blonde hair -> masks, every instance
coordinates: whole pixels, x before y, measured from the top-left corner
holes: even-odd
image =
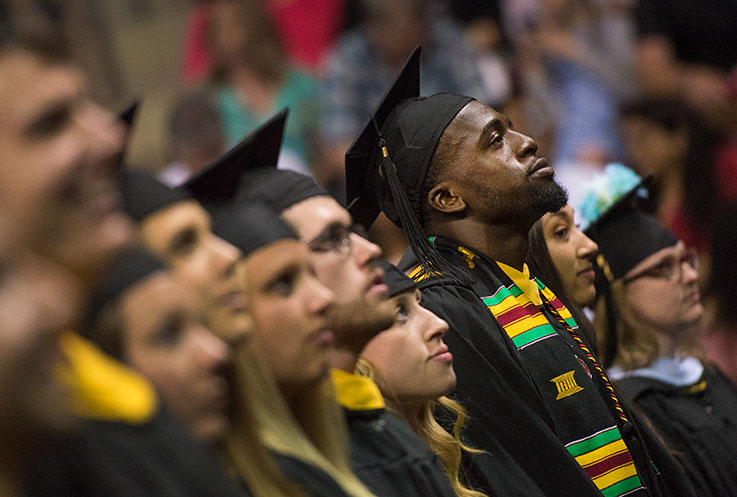
[[[460,497],[488,497],[484,493],[472,489],[464,485],[459,478],[459,471],[463,452],[474,453],[482,453],[483,451],[472,448],[463,443],[461,438],[463,426],[467,417],[465,409],[457,402],[443,395],[435,400],[429,400],[422,405],[416,417],[412,419],[407,419],[401,409],[401,400],[397,398],[386,383],[381,380],[381,375],[373,363],[361,357],[357,363],[356,372],[375,381],[384,394],[387,406],[391,411],[406,420],[410,426],[422,439],[426,441],[430,448],[439,458],[454,491]],[[451,412],[455,419],[452,435],[436,421],[434,414],[439,405]]]
[[[260,456],[246,446],[249,427],[240,425],[247,423],[254,426],[261,444],[271,451],[300,460],[325,472],[351,497],[375,497],[352,472],[349,461],[349,448],[346,422],[344,413],[336,401],[331,378],[328,374],[313,384],[302,388],[297,396],[287,403],[263,356],[258,350],[255,343],[243,343],[234,352],[234,372],[233,376],[234,396],[239,400],[236,404],[240,411],[233,414],[238,426],[226,440],[226,452],[234,469],[250,483],[259,480],[258,468],[250,466],[254,463],[248,456]],[[264,492],[263,496],[282,495],[305,495],[290,489],[297,486],[290,482],[277,485],[281,494]],[[247,286],[243,266],[239,265],[240,281]]]

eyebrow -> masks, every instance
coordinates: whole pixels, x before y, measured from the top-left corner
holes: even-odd
[[[506,122],[499,118],[495,117],[488,121],[482,130],[479,139],[479,146],[485,147],[488,142],[488,137],[492,131],[497,131],[502,129],[506,123],[507,128],[511,128],[512,126],[511,120],[508,118],[505,119]]]

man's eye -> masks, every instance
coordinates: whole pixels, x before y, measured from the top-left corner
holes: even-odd
[[[179,316],[170,316],[162,326],[158,330],[153,337],[154,344],[161,347],[168,347],[166,348],[174,347],[180,343],[183,330],[183,319]]]
[[[287,297],[291,295],[294,289],[295,285],[296,276],[290,272],[280,276],[269,285],[268,289],[270,292],[283,297]]]
[[[33,137],[40,138],[47,137],[55,134],[64,128],[71,121],[71,110],[66,106],[60,106],[43,115],[28,128],[28,134]]]
[[[490,138],[489,143],[490,145],[494,145],[500,143],[501,143],[502,139],[503,139],[502,135],[498,133],[494,133]]]
[[[184,256],[190,253],[195,247],[197,240],[197,233],[192,229],[187,229],[176,236],[170,245],[170,250],[173,255],[178,256]]]
[[[402,323],[406,322],[409,317],[409,310],[407,306],[403,303],[397,303],[397,310],[395,318],[395,322]]]

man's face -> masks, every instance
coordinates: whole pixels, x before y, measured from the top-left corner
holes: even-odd
[[[451,158],[442,174],[442,180],[448,180],[467,204],[467,216],[478,218],[489,224],[509,224],[514,221],[532,225],[542,214],[559,210],[566,204],[566,193],[553,179],[553,170],[544,158],[537,155],[537,143],[531,138],[513,129],[511,123],[506,116],[485,105],[472,101],[462,109],[445,130],[439,146]]]
[[[228,341],[235,341],[249,333],[250,329],[245,297],[235,272],[235,265],[241,252],[235,247],[212,233],[210,216],[195,200],[185,200],[174,204],[151,214],[141,221],[140,230],[141,238],[147,248],[167,263],[174,273],[183,278],[194,288],[199,291],[204,300],[208,317],[208,323],[213,330]]]
[[[89,282],[119,247],[128,240],[132,229],[129,222],[122,212],[114,175],[115,159],[122,147],[122,130],[115,117],[91,102],[84,87],[83,78],[76,72],[63,64],[48,62],[23,50],[11,50],[0,56],[0,201],[12,217],[24,221],[30,232],[29,243],[32,249],[67,267]]]
[[[294,205],[283,211],[283,218],[295,228],[301,240],[307,243],[310,249],[310,258],[318,279],[335,294],[334,326],[337,344],[357,353],[375,334],[392,326],[394,318],[394,305],[387,299],[388,290],[383,281],[383,272],[376,264],[381,249],[363,237],[351,232],[352,220],[349,213],[330,197],[319,196],[307,199]]]

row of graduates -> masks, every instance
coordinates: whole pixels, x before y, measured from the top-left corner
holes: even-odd
[[[729,452],[735,393],[726,383],[702,420],[719,418],[720,456],[711,461],[715,470],[699,482],[689,467],[690,480],[662,442],[612,384],[568,306],[538,279],[531,279],[526,264],[529,230],[543,214],[564,208],[566,197],[532,139],[514,130],[503,115],[467,97],[445,94],[419,99],[419,54],[417,50],[346,156],[348,211],[305,176],[275,170],[286,114],[276,117],[183,187],[173,191],[145,175],[123,169],[118,178],[126,212],[137,223],[140,246],[124,250],[96,283],[83,321],[64,341],[69,365],[64,379],[73,386],[84,423],[73,432],[43,445],[28,479],[32,495],[550,495],[695,495],[695,485],[714,486],[711,495],[730,495]],[[677,240],[639,213],[618,207],[592,226],[604,242],[598,267],[614,281],[630,276],[662,250],[678,251],[669,267],[684,281],[690,264]],[[356,233],[353,221],[370,226],[380,212],[404,230],[412,250],[399,264],[413,279],[391,266],[378,270],[379,248]],[[197,377],[169,360],[178,348],[201,358]],[[622,233],[643,237],[636,250],[620,250]],[[220,465],[188,436],[187,431],[219,453]],[[720,376],[715,372],[700,389],[712,392]]]

